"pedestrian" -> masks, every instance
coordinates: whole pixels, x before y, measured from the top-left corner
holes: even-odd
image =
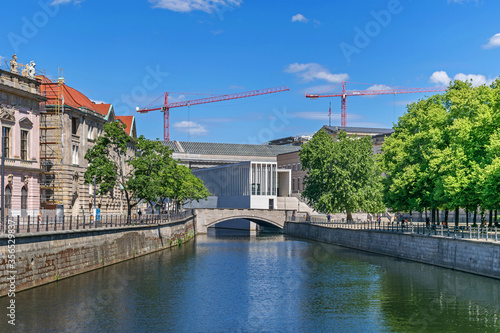
[[[142,213],[140,209],[138,211],[139,220],[141,217]]]
[[[331,216],[329,213],[327,216],[327,222],[329,223],[331,220]]]
[[[377,219],[377,221],[380,228],[381,221],[381,218],[380,215]]]
[[[430,220],[428,216],[426,219],[426,227],[429,228],[430,226]]]

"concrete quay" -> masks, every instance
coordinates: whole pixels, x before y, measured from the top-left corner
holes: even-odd
[[[416,234],[390,233],[381,231],[357,229],[333,228],[305,223],[285,222],[285,233],[291,235],[331,244],[394,257],[423,263],[498,279],[500,279],[500,244],[496,242],[480,241],[482,240],[457,239]]]

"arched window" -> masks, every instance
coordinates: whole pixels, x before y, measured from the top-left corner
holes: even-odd
[[[10,209],[11,209],[11,205],[12,191],[10,186],[6,186],[5,191],[5,208]]]
[[[21,210],[24,209],[28,209],[28,190],[25,185],[21,190]]]

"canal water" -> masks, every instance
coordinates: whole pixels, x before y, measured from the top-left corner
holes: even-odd
[[[180,247],[156,253],[16,294],[16,330],[7,324],[6,309],[8,298],[0,299],[2,316],[0,332],[285,332],[500,332],[500,282],[496,280],[320,243],[282,235],[261,235],[253,236],[230,232],[198,236]]]

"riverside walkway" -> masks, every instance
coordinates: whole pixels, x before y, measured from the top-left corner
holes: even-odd
[[[0,234],[12,233],[11,234],[63,231],[93,229],[105,229],[128,226],[135,226],[161,224],[176,223],[194,215],[195,211],[190,209],[179,213],[158,215],[143,215],[139,217],[135,214],[131,216],[106,215],[95,221],[90,215],[74,216],[55,216],[51,217],[47,216],[43,218],[36,216],[28,216],[24,217],[18,216],[7,217],[0,229]]]
[[[317,216],[307,217],[299,216],[301,217],[290,218],[288,222],[296,222],[307,223],[313,225],[318,225],[333,228],[373,231],[392,233],[409,234],[414,234],[438,237],[443,237],[455,239],[459,239],[476,240],[492,242],[499,242],[498,231],[498,227],[480,226],[453,226],[432,224],[427,227],[425,222],[409,222],[405,223],[383,222],[379,223],[375,221],[362,221],[362,222],[334,220],[328,221],[326,217],[322,216],[316,217]]]

